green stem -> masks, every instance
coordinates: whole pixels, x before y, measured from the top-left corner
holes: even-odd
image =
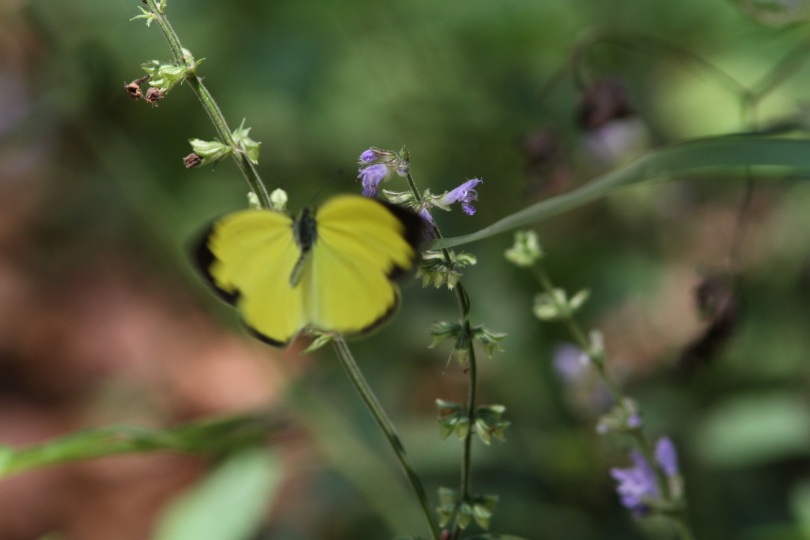
[[[681,60],[684,64],[697,68],[712,78],[720,86],[724,88],[736,97],[747,94],[749,90],[734,77],[714,64],[684,48],[651,35],[623,30],[619,33],[603,29],[587,30],[583,37],[578,40],[571,61],[576,81],[580,85],[584,85],[584,78],[581,74],[583,60],[587,52],[599,45],[610,45],[624,48],[643,54],[668,56],[674,59]]]
[[[470,307],[469,298],[461,281],[455,285],[456,298],[458,303],[463,334],[471,338],[466,340],[468,364],[467,369],[469,376],[467,407],[468,422],[469,428],[464,439],[459,493],[462,501],[469,501],[472,497],[471,489],[472,451],[472,443],[474,430],[477,399],[477,365],[473,343],[471,337],[472,333],[469,319]],[[458,539],[462,531],[459,525],[459,510],[457,510],[453,525],[453,529],[449,537],[452,540]],[[406,179],[417,202],[422,202],[422,198],[410,173],[407,173]],[[434,237],[438,240],[442,239],[442,234],[437,226],[433,225],[432,229]],[[450,251],[446,248],[441,248],[446,262],[451,263]]]
[[[265,414],[258,413],[218,419],[208,419],[166,429],[157,429],[128,425],[114,425],[80,431],[59,439],[17,450],[4,446],[0,447],[0,479],[24,472],[59,464],[122,454],[164,451],[217,454],[263,444],[275,433],[283,430],[286,424],[284,420],[269,413]]]
[[[345,341],[341,338],[335,338],[333,342],[336,353],[355,388],[361,397],[391,446],[416,495],[429,526],[434,540],[439,540],[441,536],[438,525],[435,520],[426,492],[419,477],[409,462],[404,448],[393,424],[385,412],[362,373]]]
[[[589,358],[596,368],[599,376],[607,388],[614,402],[623,409],[624,413],[628,418],[637,412],[631,408],[629,401],[619,386],[607,371],[604,352],[595,350],[589,341],[584,330],[569,311],[568,307],[559,303],[554,292],[555,286],[545,269],[539,264],[535,264],[532,268],[537,279],[544,291],[555,304],[557,312],[561,314],[561,321],[566,327],[572,337],[581,349]],[[628,435],[633,439],[636,447],[651,466],[655,476],[658,489],[668,506],[677,507],[677,503],[670,492],[665,475],[657,463],[653,448],[641,429],[637,428],[628,431]],[[673,521],[682,540],[692,540],[691,530],[683,519],[681,510],[676,510],[668,515]]]
[[[462,332],[470,338],[464,341],[467,345],[467,356],[468,360],[467,371],[469,376],[467,405],[468,423],[469,428],[464,439],[461,469],[460,496],[462,501],[469,501],[472,497],[471,489],[472,481],[472,443],[475,430],[475,420],[477,397],[477,365],[473,343],[471,336],[471,329],[469,321],[469,313],[470,309],[469,298],[461,282],[456,285],[455,290],[461,316]],[[457,512],[450,538],[458,539],[462,531],[459,525],[459,514],[457,510]]]
[[[695,540],[695,537],[691,529],[687,523],[679,516],[669,516],[672,521],[681,540]]]
[[[158,6],[156,0],[146,0],[150,10],[168,43],[176,62],[189,68],[185,80],[197,97],[213,124],[219,137],[223,143],[239,150],[232,155],[240,171],[263,208],[271,208],[269,194],[254,165],[248,158],[243,148],[236,145],[230,129],[224,116],[216,102],[201,80],[187,63],[179,37],[173,29],[168,19]]]

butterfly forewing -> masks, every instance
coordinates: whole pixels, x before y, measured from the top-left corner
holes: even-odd
[[[202,269],[216,289],[237,305],[247,326],[262,339],[276,345],[283,345],[289,342],[304,324],[303,296],[300,289],[293,289],[289,284],[289,276],[301,253],[292,238],[292,219],[285,214],[258,210],[247,210],[227,215],[215,222],[199,251],[208,250],[211,261],[207,268]]]

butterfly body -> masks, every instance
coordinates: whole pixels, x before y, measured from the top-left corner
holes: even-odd
[[[399,273],[412,267],[422,228],[421,219],[415,214],[389,204],[353,195],[340,195],[332,198],[316,210],[304,209],[296,218],[284,213],[266,210],[245,210],[226,215],[213,223],[197,247],[196,258],[199,269],[222,298],[236,306],[249,329],[262,340],[277,346],[287,346],[303,328],[349,335],[366,333],[393,315],[399,300],[399,291],[392,279]]]

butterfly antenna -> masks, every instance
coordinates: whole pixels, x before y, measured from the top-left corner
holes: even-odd
[[[343,169],[339,169],[333,173],[327,181],[322,184],[311,198],[310,203],[311,205],[313,200],[314,201],[318,200],[326,188],[334,184],[336,180],[344,176],[345,172]]]

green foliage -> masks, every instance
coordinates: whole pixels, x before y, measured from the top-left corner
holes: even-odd
[[[616,447],[592,437],[599,401],[581,387],[577,392],[558,381],[549,365],[555,344],[568,337],[562,325],[540,325],[529,316],[533,288],[522,274],[494,263],[508,242],[499,234],[527,226],[540,228],[549,257],[544,262],[562,290],[574,291],[586,284],[593,295],[576,313],[589,326],[608,326],[605,345],[583,334],[582,348],[596,360],[619,348],[624,373],[653,432],[670,431],[683,442],[688,495],[696,526],[718,538],[793,538],[808,530],[807,488],[786,467],[806,458],[806,333],[807,185],[790,181],[808,177],[807,112],[795,108],[807,91],[805,27],[783,26],[806,20],[806,2],[632,0],[625,3],[548,1],[448,2],[373,4],[238,2],[200,5],[174,2],[168,8],[186,43],[206,58],[205,75],[228,118],[247,117],[263,142],[262,174],[290,188],[291,201],[306,200],[335,175],[335,190],[351,190],[353,158],[370,144],[411,148],[415,175],[438,194],[473,174],[487,179],[475,218],[436,212],[447,238],[435,241],[434,248],[490,239],[475,247],[478,263],[434,252],[442,267],[424,278],[437,286],[455,287],[462,274],[473,301],[473,319],[510,331],[507,353],[495,364],[485,365],[480,385],[487,402],[506,403],[511,420],[509,443],[475,453],[473,477],[503,498],[491,526],[508,525],[528,537],[582,539],[666,535],[669,530],[619,519],[605,468],[617,462]],[[10,157],[39,129],[45,154],[30,154],[43,170],[42,190],[52,199],[43,228],[75,242],[90,238],[89,247],[57,251],[76,267],[98,265],[90,253],[117,260],[130,257],[178,290],[194,282],[177,255],[193,229],[229,207],[244,206],[245,186],[228,163],[209,175],[187,173],[177,167],[188,136],[217,140],[247,167],[258,159],[239,131],[213,132],[184,83],[179,86],[181,59],[155,66],[155,75],[178,90],[158,107],[134,107],[110,97],[111,84],[128,79],[145,58],[169,56],[155,26],[125,25],[121,4],[82,0],[65,5],[35,1],[26,6],[37,22],[21,43],[41,37],[48,50],[19,71],[37,74],[24,89],[31,102],[17,108],[13,91],[4,98],[11,110],[36,111],[11,132]],[[428,485],[439,485],[457,467],[459,444],[437,445],[434,414],[426,411],[438,385],[449,399],[463,399],[451,372],[441,373],[441,353],[426,352],[417,336],[431,320],[448,320],[446,300],[405,285],[400,331],[385,331],[358,348],[372,386],[384,389],[384,403],[408,414],[402,440]],[[746,183],[757,184],[752,215],[744,225],[741,328],[694,374],[670,374],[689,338],[691,282],[683,277],[724,261],[733,235],[727,223]],[[258,432],[243,439],[226,429],[198,433],[111,427],[28,449],[0,451],[0,467],[6,474],[98,455],[153,450],[226,453],[262,438]],[[605,76],[625,81],[636,116],[649,131],[647,145],[614,161],[601,161],[587,151],[592,134],[575,122],[586,86]],[[375,496],[362,472],[370,456],[388,457],[365,432],[365,411],[355,412],[333,380],[335,363],[318,361],[316,379],[330,409],[361,429],[351,439],[329,432],[328,466],[348,471],[378,514],[403,515],[405,505]],[[529,160],[517,141],[535,129],[549,129],[562,165],[532,177]],[[474,337],[453,321],[433,335],[458,340],[452,354],[464,360]],[[318,436],[338,422],[315,421],[326,413],[314,406],[300,416]],[[325,492],[344,519],[361,521],[347,497]],[[626,428],[633,408],[624,404],[608,419],[616,432]],[[49,259],[50,244],[28,260]],[[518,537],[469,533],[480,539]],[[140,8],[137,1],[124,7],[131,16]],[[458,426],[469,418],[459,404]],[[777,33],[758,23],[785,27]],[[268,202],[251,183],[260,204]],[[646,308],[635,321],[624,318]]]
[[[156,529],[154,540],[247,540],[254,537],[256,532],[267,517],[267,511],[278,491],[282,477],[280,457],[263,449],[253,449],[232,454],[202,481],[167,507]]]
[[[248,415],[216,419],[209,419],[168,429],[152,429],[136,426],[109,426],[81,431],[47,443],[17,450],[7,447],[0,447],[0,478],[29,470],[56,464],[110,455],[170,450],[180,452],[210,454],[214,455],[262,444],[273,431],[282,428],[283,424],[271,418],[258,415]]]

